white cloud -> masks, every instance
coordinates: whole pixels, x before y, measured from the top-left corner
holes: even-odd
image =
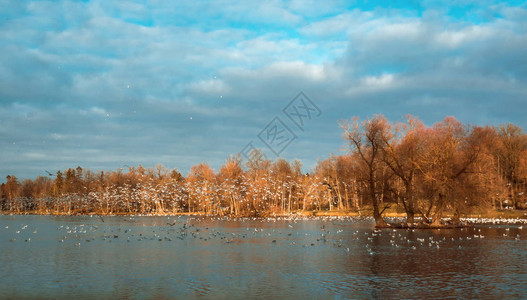
[[[440,46],[444,46],[454,48],[471,43],[479,42],[494,38],[497,33],[500,34],[500,32],[494,31],[491,27],[479,26],[474,25],[460,30],[452,30],[439,32],[435,35],[434,39]]]
[[[88,112],[99,116],[103,116],[104,117],[109,115],[109,114],[105,109],[97,107],[91,107]]]
[[[63,136],[62,135],[57,133],[53,133],[51,136],[53,140],[59,140],[63,139]]]
[[[361,80],[364,85],[371,88],[385,88],[393,85],[394,81],[394,75],[392,74],[383,74],[379,76],[368,76],[364,78]]]
[[[230,88],[226,85],[224,81],[217,79],[209,79],[207,80],[201,80],[197,82],[194,82],[189,85],[189,90],[194,93],[214,94],[217,95],[225,95],[230,92]]]
[[[302,78],[309,81],[322,81],[327,79],[331,76],[328,73],[329,66],[313,64],[309,64],[303,61],[281,61],[279,62],[275,62],[261,68],[256,69],[236,68],[225,68],[224,72],[227,76],[231,76],[238,79],[243,78],[247,80],[259,81],[263,83],[269,80],[276,79],[281,80],[284,78],[288,78],[292,79],[297,78]]]

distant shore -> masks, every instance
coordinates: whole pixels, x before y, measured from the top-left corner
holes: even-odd
[[[140,216],[213,216],[241,218],[250,216],[239,215],[213,215],[200,212],[171,212],[144,214],[102,213],[62,213],[50,212],[26,211],[24,212],[0,212],[0,215],[40,215],[63,216]],[[296,216],[309,217],[371,217],[372,213],[371,209],[362,209],[361,211],[353,210],[317,210],[293,211],[290,213],[267,213],[255,217],[262,217],[266,218],[273,217],[292,217]],[[488,209],[475,211],[461,215],[461,218],[466,219],[527,219],[527,210],[503,209]],[[396,209],[388,209],[382,216],[386,218],[405,218],[406,216],[404,212],[397,211]],[[450,213],[446,213],[443,217],[448,219],[454,215]]]

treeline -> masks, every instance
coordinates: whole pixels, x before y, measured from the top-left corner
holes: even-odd
[[[404,122],[392,123],[380,114],[361,122],[356,118],[341,124],[350,153],[320,160],[311,172],[303,174],[300,161],[289,162],[283,159],[266,160],[260,151],[255,150],[245,163],[237,156],[231,156],[217,172],[204,163],[192,167],[186,178],[176,169],[171,170],[159,165],[154,168],[132,167],[111,172],[94,172],[79,167],[57,172],[54,176],[20,180],[11,174],[0,188],[1,210],[5,213],[97,214],[153,214],[202,213],[214,215],[255,216],[282,215],[300,211],[323,210],[351,210],[372,209],[378,225],[384,225],[382,214],[386,208],[395,205],[404,208],[409,222],[413,223],[416,215],[425,223],[438,224],[446,211],[453,213],[455,218],[476,207],[525,209],[527,177],[527,136],[520,127],[510,124],[494,127],[468,126],[450,117],[430,127],[426,126],[413,116],[408,116]]]

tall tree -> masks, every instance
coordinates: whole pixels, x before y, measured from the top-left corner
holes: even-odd
[[[228,206],[231,215],[240,215],[241,211],[244,194],[243,186],[244,174],[241,164],[241,158],[238,156],[230,156],[225,163],[220,169],[218,173],[218,178],[220,182],[220,192],[225,200],[228,201]]]
[[[511,199],[514,207],[518,208],[517,193],[517,188],[520,181],[519,171],[521,156],[527,149],[527,136],[520,127],[509,123],[504,125],[499,126],[497,130],[497,143],[495,149],[495,153],[500,172],[507,182],[507,185],[510,191]]]
[[[422,152],[420,150],[418,166],[424,181],[423,187],[426,191],[428,201],[425,208],[421,210],[423,217],[428,221],[435,225],[439,225],[444,210],[449,206],[455,209],[457,218],[460,212],[460,205],[455,201],[464,201],[464,199],[459,199],[460,190],[472,172],[471,168],[476,162],[481,151],[479,143],[478,132],[473,130],[473,127],[465,126],[453,117],[447,117],[444,121],[437,123],[426,131],[426,145]]]
[[[216,195],[215,182],[215,173],[209,165],[205,163],[201,163],[191,167],[187,180],[187,189],[190,193],[189,198],[189,207],[191,211],[200,210],[206,213],[210,213],[218,208],[215,195]]]
[[[398,123],[397,125],[387,124],[386,130],[381,131],[381,135],[383,142],[381,147],[383,154],[382,156],[383,160],[395,175],[402,181],[404,189],[403,197],[401,199],[407,215],[407,223],[414,223],[415,209],[414,181],[417,169],[417,157],[422,148],[422,138],[424,126],[416,117],[409,115],[406,118],[406,123]]]
[[[377,226],[388,226],[382,216],[382,212],[379,207],[379,200],[377,191],[379,182],[379,177],[378,172],[382,162],[383,132],[387,130],[387,121],[383,115],[375,115],[372,119],[368,119],[359,124],[359,118],[353,118],[351,122],[341,122],[341,127],[344,131],[344,137],[349,143],[350,151],[356,154],[360,162],[364,167],[366,173],[365,175],[368,192],[368,198],[371,202],[373,207],[373,216]]]
[[[19,212],[21,208],[16,205],[17,196],[18,198],[20,191],[20,185],[16,176],[14,175],[8,175],[6,178],[7,180],[4,186],[4,193],[6,196],[8,209],[11,211],[17,210],[15,211]]]

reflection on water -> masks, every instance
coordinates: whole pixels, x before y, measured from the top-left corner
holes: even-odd
[[[527,270],[526,231],[517,226],[482,225],[462,230],[374,230],[372,221],[355,219],[309,220],[236,220],[184,217],[105,217],[103,221],[94,217],[8,216],[0,216],[0,298],[70,298],[74,297],[179,298],[205,297],[210,298],[358,298],[520,298],[527,294]]]

